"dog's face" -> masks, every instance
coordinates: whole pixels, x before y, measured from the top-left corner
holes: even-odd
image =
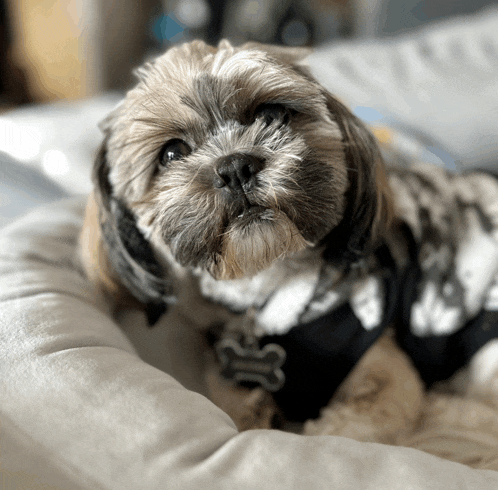
[[[138,71],[140,82],[102,125],[106,136],[103,150],[96,164],[96,195],[105,222],[110,195],[124,206],[155,253],[172,256],[181,266],[204,269],[217,279],[232,279],[250,276],[266,268],[276,260],[309,247],[321,247],[332,257],[359,253],[371,240],[382,217],[385,200],[378,174],[378,153],[372,138],[357,119],[329,94],[298,64],[304,53],[296,50],[250,44],[235,48],[225,41],[215,49],[198,41],[172,49]]]

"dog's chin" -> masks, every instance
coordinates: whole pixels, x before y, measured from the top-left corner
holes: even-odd
[[[277,211],[255,209],[235,219],[227,228],[223,236],[221,252],[214,255],[207,265],[207,269],[214,278],[220,280],[230,280],[250,277],[271,266],[273,262],[309,247],[311,244],[305,240],[297,228],[285,214]]]

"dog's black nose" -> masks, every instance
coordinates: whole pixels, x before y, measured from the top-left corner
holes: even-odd
[[[243,193],[249,190],[255,183],[255,176],[263,168],[264,164],[263,160],[252,155],[242,154],[233,154],[220,158],[217,162],[216,169],[216,173],[213,184],[217,188],[228,187],[233,193]]]

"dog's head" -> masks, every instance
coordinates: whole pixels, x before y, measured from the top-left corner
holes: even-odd
[[[104,122],[105,142],[95,167],[95,194],[103,223],[118,223],[104,228],[103,238],[111,247],[129,239],[130,228],[138,238],[124,247],[130,255],[143,256],[146,244],[150,245],[156,258],[167,255],[183,266],[204,269],[217,279],[231,279],[254,275],[279,259],[309,247],[321,247],[327,259],[353,262],[375,242],[386,220],[386,190],[379,153],[373,138],[360,121],[313,79],[300,63],[306,52],[302,50],[252,44],[234,47],[224,40],[217,48],[194,42],[173,48],[138,71],[140,81]]]

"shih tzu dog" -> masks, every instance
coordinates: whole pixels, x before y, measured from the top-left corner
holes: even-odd
[[[139,82],[102,124],[105,138],[94,168],[95,189],[89,200],[81,241],[84,264],[89,278],[114,300],[116,307],[134,302],[144,309],[152,326],[171,304],[206,330],[217,357],[217,372],[222,374],[213,384],[213,398],[231,414],[240,427],[270,426],[277,411],[286,420],[306,420],[305,433],[335,433],[367,440],[387,440],[417,418],[424,384],[448,378],[497,333],[494,328],[476,336],[467,335],[469,322],[493,312],[485,309],[498,267],[498,256],[489,244],[496,222],[486,216],[495,180],[481,174],[472,175],[473,191],[463,189],[462,182],[436,168],[390,169],[387,176],[376,141],[365,126],[315,80],[302,62],[307,51],[252,43],[234,47],[224,40],[216,48],[197,41],[173,48],[138,71]],[[488,245],[487,286],[469,300],[462,271],[467,267],[471,232]],[[249,416],[242,408],[248,399],[254,410]],[[239,397],[235,403],[225,402],[231,395]],[[467,336],[475,340],[466,350]]]

